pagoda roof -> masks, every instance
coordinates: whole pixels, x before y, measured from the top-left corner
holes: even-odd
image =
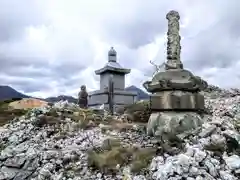
[[[114,72],[124,74],[129,74],[131,71],[131,69],[127,69],[122,67],[119,63],[115,62],[111,62],[111,60],[109,63],[108,61],[104,67],[100,69],[95,71],[95,74],[100,75],[106,72]]]

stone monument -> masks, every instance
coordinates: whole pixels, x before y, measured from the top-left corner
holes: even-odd
[[[150,101],[151,115],[148,122],[147,131],[148,135],[159,136],[165,135],[169,133],[180,134],[198,127],[202,125],[202,120],[200,116],[197,112],[204,109],[204,95],[198,93],[207,87],[207,83],[199,77],[194,75],[189,71],[184,68],[180,58],[181,47],[180,42],[181,38],[179,34],[179,21],[180,17],[178,12],[171,10],[166,16],[168,23],[168,29],[167,36],[168,34],[167,49],[167,61],[165,64],[165,70],[162,72],[158,72],[152,79],[152,81],[148,81],[143,84],[144,87],[147,91],[152,93],[150,97]]]
[[[109,107],[109,104],[113,104],[114,108],[113,107],[114,110],[119,107],[126,105],[132,104],[136,101],[137,93],[138,92],[133,92],[125,91],[125,75],[130,73],[132,71],[129,69],[123,68],[117,61],[117,53],[113,47],[112,46],[108,53],[108,61],[104,67],[100,69],[95,71],[95,75],[100,75],[100,90],[94,91],[89,93],[89,107],[98,107],[104,104],[106,109],[110,108]],[[111,80],[113,83],[113,87],[111,88],[109,84]]]

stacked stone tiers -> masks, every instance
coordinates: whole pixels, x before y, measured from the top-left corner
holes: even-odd
[[[176,11],[172,10],[165,16],[168,20],[168,29],[167,56],[167,60],[165,64],[165,71],[159,72],[153,77],[152,81],[146,81],[143,85],[147,91],[152,93],[150,101],[151,105],[151,110],[157,112],[165,110],[169,110],[174,111],[178,110],[195,111],[204,109],[204,96],[198,93],[203,90],[208,86],[207,82],[203,80],[199,77],[194,75],[189,71],[183,68],[183,65],[180,59],[180,55],[181,47],[180,43],[181,37],[179,33],[180,23],[179,25],[180,14]]]
[[[190,71],[182,69],[176,69],[174,70],[168,70],[164,72],[160,72],[154,76],[152,81],[148,81],[144,83],[144,86],[149,92],[154,93],[150,97],[150,103],[152,111],[176,110],[189,111],[195,111],[204,109],[204,96],[198,92],[202,90],[207,87],[207,83],[197,76],[194,76]]]

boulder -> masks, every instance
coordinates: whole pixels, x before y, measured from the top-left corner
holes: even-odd
[[[147,134],[151,136],[167,136],[171,134],[172,135],[178,135],[189,131],[194,130],[201,126],[203,122],[202,123],[202,118],[197,113],[191,112],[160,112],[156,113],[152,113],[149,120],[147,127]],[[169,138],[167,137],[166,137],[164,138]]]

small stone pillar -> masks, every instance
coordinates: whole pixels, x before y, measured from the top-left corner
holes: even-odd
[[[179,21],[180,17],[178,11],[170,11],[166,17],[168,21],[168,29],[167,56],[167,60],[165,64],[165,70],[162,72],[158,72],[152,79],[152,81],[148,81],[143,84],[144,87],[147,91],[153,93],[150,97],[150,101],[151,115],[148,123],[147,130],[148,135],[159,136],[165,135],[169,133],[172,134],[181,134],[185,132],[196,128],[200,126],[202,122],[201,118],[197,112],[204,109],[204,96],[198,93],[207,87],[207,83],[199,77],[194,75],[189,71],[184,69],[180,57],[181,47],[180,42],[181,38],[179,34]]]

